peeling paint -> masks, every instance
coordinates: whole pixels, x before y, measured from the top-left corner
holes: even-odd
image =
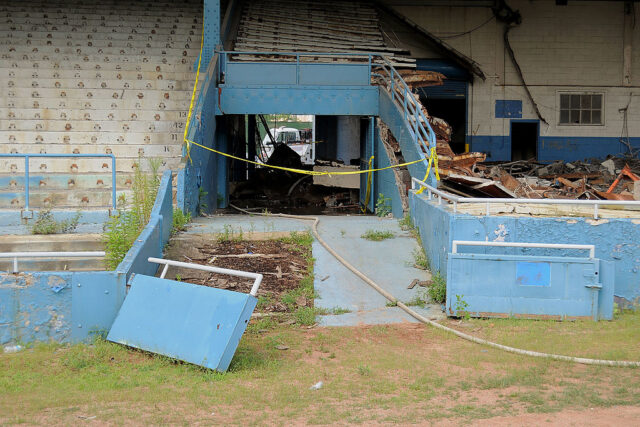
[[[493,231],[496,236],[493,241],[496,242],[504,242],[506,238],[509,234],[508,230],[504,224],[499,224],[497,229]]]
[[[575,220],[567,220],[566,223],[569,224],[575,224],[579,221]]]
[[[640,219],[635,219],[631,220],[632,224],[636,224],[640,225]]]
[[[591,219],[587,219],[586,222],[591,225],[596,226],[603,225],[601,224],[606,224],[610,222],[608,219],[597,219],[599,220]]]

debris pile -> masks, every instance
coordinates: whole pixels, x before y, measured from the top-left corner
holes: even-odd
[[[611,157],[604,161],[593,159],[587,161],[566,163],[562,162],[556,162],[549,164],[542,164],[528,160],[497,164],[476,164],[476,174],[482,177],[498,181],[518,198],[546,198],[569,199],[608,200],[640,200],[640,160],[636,158]]]

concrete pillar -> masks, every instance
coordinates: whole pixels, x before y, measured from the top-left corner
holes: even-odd
[[[347,165],[351,164],[352,159],[359,161],[360,155],[360,118],[357,116],[337,116],[337,136],[336,140],[337,148],[336,159],[342,161]]]

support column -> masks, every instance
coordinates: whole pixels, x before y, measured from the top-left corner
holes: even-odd
[[[204,39],[201,66],[201,70],[206,69],[213,55],[213,53],[217,46],[221,43],[220,36],[220,0],[204,0]]]
[[[623,86],[632,86],[632,47],[634,24],[634,16],[635,12],[633,2],[629,1],[625,1],[624,8],[623,39]]]
[[[247,151],[249,160],[254,161],[256,160],[256,131],[257,123],[255,114],[246,116],[248,121],[247,126],[247,141],[248,147]],[[251,179],[254,177],[255,171],[255,164],[249,163],[247,164],[248,170],[248,178]]]

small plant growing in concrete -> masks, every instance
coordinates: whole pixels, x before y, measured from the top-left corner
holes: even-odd
[[[432,283],[428,288],[427,293],[433,302],[441,304],[445,302],[446,298],[446,282],[438,272],[432,278]]]
[[[372,241],[380,241],[395,237],[393,233],[389,231],[379,231],[370,229],[365,232],[365,233],[361,235],[361,238]]]
[[[41,235],[56,234],[72,232],[77,228],[81,214],[79,211],[71,218],[66,220],[56,221],[50,208],[48,208],[40,211],[31,229],[31,234]]]
[[[456,301],[454,307],[456,314],[462,318],[467,322],[470,318],[470,314],[467,310],[469,304],[464,300],[464,296],[456,294]]]
[[[173,217],[172,234],[182,231],[186,231],[186,226],[191,220],[191,213],[184,214],[180,208],[175,208],[173,212]]]
[[[202,215],[203,213],[207,213],[209,207],[208,206],[207,200],[208,192],[206,191],[201,187],[199,187],[198,192],[198,205],[197,210],[199,215]]]
[[[375,208],[375,212],[378,217],[385,217],[391,214],[391,198],[385,197],[383,193],[379,193],[378,199],[377,199]]]

